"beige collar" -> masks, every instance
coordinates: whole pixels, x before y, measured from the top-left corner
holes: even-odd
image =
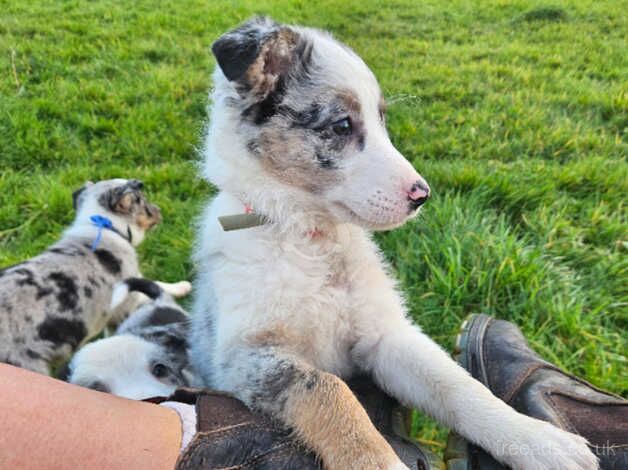
[[[243,203],[244,207],[244,213],[223,216],[219,216],[218,220],[225,232],[251,228],[267,224],[271,221],[266,216],[255,213],[251,205],[247,203]],[[311,239],[319,238],[323,236],[323,232],[316,228],[305,233],[306,236]]]

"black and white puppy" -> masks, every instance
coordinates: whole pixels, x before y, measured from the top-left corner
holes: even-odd
[[[48,375],[52,361],[66,361],[81,343],[100,332],[108,323],[121,321],[124,315],[136,307],[131,304],[140,300],[138,295],[116,309],[109,308],[113,286],[127,277],[141,276],[135,248],[143,239],[146,232],[162,220],[159,208],[147,200],[142,192],[143,184],[137,180],[114,179],[93,183],[89,182],[73,194],[74,207],[77,213],[74,222],[64,233],[61,239],[38,256],[0,271],[0,361]],[[175,294],[181,286],[174,285]]]
[[[143,305],[120,325],[115,335],[86,345],[76,353],[69,365],[69,382],[96,390],[105,392],[131,399],[142,399],[159,396],[168,396],[179,386],[193,385],[196,381],[189,366],[187,337],[188,321],[186,312],[156,283],[147,279],[131,278],[115,287],[112,299],[112,309],[121,304],[129,293],[134,291],[143,293],[154,300]]]

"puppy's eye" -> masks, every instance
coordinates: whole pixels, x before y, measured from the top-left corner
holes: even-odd
[[[152,371],[151,371],[153,376],[157,378],[163,378],[169,375],[169,371],[168,367],[160,363],[156,363],[158,364],[153,365]]]
[[[350,118],[346,117],[331,124],[331,128],[336,135],[342,136],[346,136],[352,134],[352,126]]]

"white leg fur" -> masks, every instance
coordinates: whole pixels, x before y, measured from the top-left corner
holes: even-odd
[[[588,448],[585,439],[562,430],[550,424],[520,414],[491,394],[489,390],[460,367],[435,343],[418,329],[409,325],[405,328],[385,334],[371,351],[370,357],[366,358],[372,369],[374,377],[381,386],[403,402],[426,411],[473,442],[488,450],[492,455],[515,469],[528,470],[592,470],[598,468],[597,459]]]

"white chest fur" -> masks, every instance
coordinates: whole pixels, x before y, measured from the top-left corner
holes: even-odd
[[[322,234],[283,232],[271,224],[260,227],[224,233],[217,222],[217,216],[241,211],[241,203],[229,196],[220,194],[212,203],[205,214],[197,260],[202,275],[198,278],[207,285],[198,286],[199,296],[211,296],[214,337],[213,352],[216,357],[223,356],[228,349],[242,343],[281,345],[294,351],[317,367],[342,376],[350,375],[352,370],[351,349],[360,330],[358,326],[368,300],[364,293],[372,279],[387,279],[375,248],[365,231],[354,226],[340,226]],[[394,289],[391,283],[387,282],[385,287]]]

